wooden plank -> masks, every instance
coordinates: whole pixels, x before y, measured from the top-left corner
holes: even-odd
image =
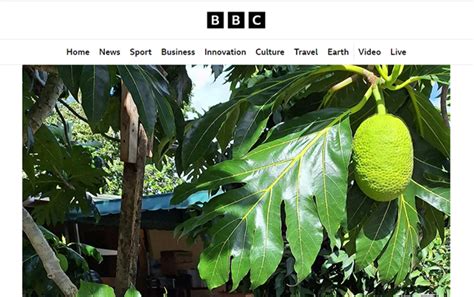
[[[120,157],[123,162],[130,163],[136,163],[137,159],[138,142],[139,126],[139,120],[137,108],[130,93],[122,81],[122,89],[121,112],[121,144]]]

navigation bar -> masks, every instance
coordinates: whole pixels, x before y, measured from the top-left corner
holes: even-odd
[[[415,41],[411,40],[384,41],[360,40],[355,41],[319,40],[310,41],[306,40],[282,42],[275,40],[256,41],[252,40],[225,41],[207,40],[193,41],[191,47],[189,41],[166,40],[160,41],[151,40],[135,41],[99,41],[95,40],[85,41],[72,40],[58,41],[11,41],[11,46],[0,48],[0,64],[85,64],[89,63],[98,64],[201,64],[262,64],[266,63],[295,64],[339,64],[343,63],[362,64],[388,63],[421,64],[464,64],[473,52],[473,42],[469,40],[452,41],[445,43],[434,40]]]

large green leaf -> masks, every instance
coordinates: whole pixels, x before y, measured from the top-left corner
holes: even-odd
[[[447,157],[450,157],[450,130],[445,124],[440,112],[435,108],[427,96],[421,92],[414,92],[415,97],[412,103],[413,112],[416,118],[415,122],[419,133],[423,138]]]
[[[392,201],[380,203],[380,202],[376,204],[376,208],[370,216],[364,223],[356,239],[356,265],[360,268],[365,268],[377,258],[389,240],[394,228],[396,219],[397,207],[396,201],[392,200]]]
[[[101,120],[106,110],[110,92],[110,81],[108,66],[104,65],[87,65],[83,66],[80,84],[82,95],[81,99],[83,108],[89,122],[91,128],[95,129],[95,127]]]
[[[153,88],[154,92],[154,99],[157,105],[158,120],[165,134],[170,137],[174,136],[176,132],[175,122],[173,119],[173,109],[170,104],[169,100],[168,83],[161,71],[157,68],[153,66],[139,66],[140,68],[148,78],[149,82]]]
[[[78,99],[78,93],[80,86],[82,70],[83,66],[77,65],[59,65],[57,66],[59,75],[68,89],[71,94],[74,98]]]
[[[241,101],[229,101],[213,106],[203,117],[193,122],[190,129],[187,132],[184,138],[182,146],[182,161],[183,167],[186,167],[203,156],[209,147],[210,144],[217,135],[228,115],[228,113],[232,112],[240,105]]]
[[[403,72],[400,76],[399,79],[405,80],[413,76],[417,76],[422,77],[426,79],[436,81],[445,84],[449,84],[450,78],[450,65],[410,65],[405,67]]]
[[[199,159],[206,151],[210,142],[217,136],[224,122],[227,118],[226,113],[234,112],[234,107],[244,102],[249,102],[248,112],[242,113],[235,129],[233,155],[237,157],[241,157],[250,150],[257,141],[264,130],[266,124],[271,112],[281,104],[288,101],[301,93],[307,94],[325,90],[348,74],[334,73],[333,69],[328,66],[313,66],[311,67],[302,67],[302,69],[279,77],[266,79],[256,84],[251,88],[241,87],[234,92],[230,101],[214,106],[201,118],[195,121],[184,138],[182,154],[183,166],[187,166]]]
[[[410,267],[410,258],[415,252],[415,244],[418,240],[418,232],[417,228],[418,220],[418,214],[416,208],[413,188],[410,185],[398,199],[398,208],[397,221],[395,229],[386,248],[378,261],[379,273],[382,280],[388,281],[395,277],[397,274],[401,274],[396,278],[404,279]]]
[[[400,258],[401,266],[395,278],[395,283],[398,285],[404,280],[411,269],[413,259],[416,255],[416,251],[419,241],[417,223],[418,225],[418,219],[415,201],[415,193],[412,185],[409,185],[404,192],[399,198],[399,207],[401,208],[399,220],[406,226],[406,237],[403,246],[403,256]]]
[[[418,199],[417,202],[417,207],[419,215],[422,232],[422,238],[420,242],[420,248],[422,249],[429,245],[436,237],[438,233],[443,240],[444,238],[444,214],[440,211],[430,205],[422,200]]]
[[[301,117],[290,120],[273,128],[265,141],[240,159],[228,160],[211,167],[201,175],[196,182],[179,186],[175,191],[174,202],[181,201],[194,192],[205,189],[214,189],[227,184],[242,184],[244,185],[217,196],[204,206],[202,214],[183,223],[177,230],[185,236],[198,227],[211,222],[209,233],[212,237],[209,245],[202,253],[199,266],[201,276],[211,289],[226,282],[230,271],[234,288],[250,270],[251,286],[256,287],[266,282],[280,262],[283,252],[281,202],[285,204],[285,219],[288,226],[286,235],[295,261],[295,270],[298,275],[298,280],[302,280],[309,274],[323,238],[322,225],[326,230],[334,245],[336,234],[346,215],[345,210],[349,159],[351,152],[351,133],[347,113],[339,109],[328,109],[323,111],[309,113]]]
[[[81,279],[80,287],[78,292],[77,297],[115,297],[114,291],[113,288],[107,285],[83,281]]]
[[[118,70],[125,84],[130,92],[138,110],[140,120],[144,127],[148,135],[151,135],[155,127],[157,115],[165,134],[172,136],[175,134],[175,128],[172,109],[166,98],[166,81],[158,70],[152,66],[141,66],[119,65]]]
[[[44,169],[55,171],[62,167],[67,155],[59,143],[57,139],[48,127],[47,125],[42,125],[38,130],[35,135],[35,141],[33,149],[34,152],[38,153],[38,159],[42,164]],[[33,176],[29,177],[32,178]]]
[[[216,137],[220,147],[223,152],[225,151],[228,145],[232,139],[235,128],[239,117],[240,109],[238,106],[237,108],[233,109],[233,111],[227,114],[227,117],[218,133]]]
[[[416,132],[412,131],[411,133],[414,146],[414,164],[413,179],[419,183],[428,185],[431,187],[444,187],[448,188],[450,184],[449,165],[449,159],[420,137]]]
[[[422,139],[416,133],[412,133],[414,145],[414,170],[412,179],[412,183],[414,186],[415,195],[440,211],[449,215],[450,213],[450,178],[448,170],[449,168],[449,160],[438,151],[431,145]]]
[[[87,148],[73,143],[71,146],[64,146],[60,144],[55,136],[50,130],[48,125],[42,125],[35,135],[35,142],[34,146],[30,152],[25,152],[30,156],[26,159],[29,163],[27,172],[29,184],[28,195],[33,196],[49,197],[50,201],[46,204],[36,206],[33,211],[34,217],[41,223],[53,224],[63,221],[69,209],[79,207],[84,211],[91,208],[86,205],[93,206],[88,198],[87,193],[96,194],[104,184],[104,177],[105,173],[103,169],[95,166],[91,151]]]
[[[257,141],[266,126],[269,117],[272,111],[282,103],[290,100],[296,97],[307,96],[313,93],[327,91],[334,84],[347,77],[349,74],[342,72],[325,72],[329,69],[325,66],[314,66],[310,67],[304,67],[298,71],[292,72],[284,76],[269,79],[255,85],[254,87],[242,90],[235,95],[233,99],[244,99],[249,101],[250,105],[246,113],[244,113],[237,125],[234,138],[233,156],[240,157],[247,153]]]
[[[292,87],[292,83],[304,73],[308,73],[308,70],[303,72],[293,73],[277,79],[270,79],[258,84],[251,88],[246,88],[238,89],[230,101],[213,106],[204,116],[193,122],[191,127],[184,137],[182,152],[182,161],[184,168],[203,156],[209,147],[210,142],[217,136],[221,128],[228,117],[228,113],[233,113],[238,105],[239,106],[244,102],[250,103],[249,113],[241,113],[242,118],[238,121],[234,137],[234,155],[239,158],[248,151],[256,141],[262,132],[267,119],[270,114],[272,103],[280,97],[285,87]],[[296,89],[297,92],[302,89]]]
[[[428,203],[440,211],[444,212],[448,215],[450,215],[450,188],[435,187],[433,188],[422,184],[414,180],[410,181],[414,187],[415,195],[421,199]]]
[[[346,225],[348,231],[351,231],[358,227],[368,216],[368,210],[370,210],[375,201],[366,196],[355,183],[349,191],[346,203],[346,215],[347,213]]]
[[[257,141],[260,136],[264,130],[271,112],[271,105],[258,106],[251,104],[237,123],[235,131],[234,138],[233,154],[234,158],[239,158],[246,154],[252,147]]]

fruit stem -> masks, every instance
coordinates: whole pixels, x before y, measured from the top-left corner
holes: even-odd
[[[379,65],[375,65],[375,67],[378,72],[382,78],[386,81],[390,80],[389,79],[388,74],[383,66]]]
[[[378,84],[374,84],[372,88],[373,88],[373,95],[376,101],[377,107],[377,113],[381,115],[386,114],[386,109],[384,99],[380,91]]]
[[[356,113],[362,109],[365,105],[368,100],[371,96],[373,92],[373,87],[370,87],[366,92],[361,100],[358,104],[354,106],[349,110],[350,114],[352,114]]]
[[[404,67],[404,65],[394,65],[392,69],[392,71],[385,83],[385,86],[389,87],[390,86],[396,81],[402,72]]]
[[[333,86],[328,90],[321,103],[318,109],[318,110],[327,105],[330,101],[335,93],[340,90],[351,84],[357,79],[358,75],[359,74],[355,74],[350,77],[346,78],[345,80],[341,81]]]
[[[387,87],[389,90],[396,91],[404,88],[410,85],[411,83],[416,82],[422,80],[427,80],[431,79],[430,77],[426,76],[413,76],[406,80],[407,81],[401,82],[397,81],[398,85],[388,86]]]
[[[318,75],[324,73],[332,72],[337,71],[346,71],[359,74],[367,78],[367,80],[371,82],[379,78],[375,74],[369,70],[359,66],[353,65],[332,65],[323,67],[319,68],[316,68],[314,72],[313,71],[313,75]]]

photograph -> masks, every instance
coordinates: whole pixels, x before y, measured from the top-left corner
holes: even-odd
[[[22,285],[23,297],[60,296],[192,297],[369,296],[451,296],[451,217],[450,186],[451,64],[338,64],[318,65],[278,64],[262,65],[240,64],[70,64],[23,64],[21,68],[22,120]]]

